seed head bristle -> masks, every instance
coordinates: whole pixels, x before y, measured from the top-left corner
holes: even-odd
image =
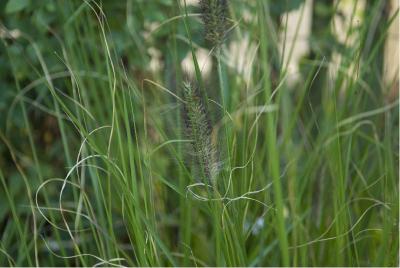
[[[222,43],[225,36],[226,30],[228,24],[227,20],[228,6],[228,0],[200,0],[200,5],[202,17],[203,22],[205,26],[205,39],[209,41],[214,45],[217,46]]]
[[[209,182],[215,178],[217,171],[216,151],[211,138],[212,127],[208,112],[203,101],[198,87],[189,82],[185,82],[183,86],[183,98],[185,102],[183,106],[183,116],[186,136],[191,140],[192,154],[194,158],[197,169],[201,174],[201,176]]]

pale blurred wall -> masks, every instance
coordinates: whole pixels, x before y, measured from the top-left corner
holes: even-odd
[[[399,16],[398,14],[389,29],[388,34],[385,45],[384,54],[384,71],[383,76],[384,82],[387,87],[389,91],[388,93],[390,98],[394,98],[398,97],[399,83],[399,60],[400,62],[399,53]],[[393,16],[399,8],[399,0],[390,0],[390,10],[389,17]]]
[[[309,40],[311,32],[313,4],[313,0],[306,0],[298,9],[284,14],[281,19],[284,26],[287,18],[286,39],[284,29],[280,35],[280,49],[284,56],[283,63],[288,69],[288,74],[287,81],[289,85],[298,81],[299,63],[302,57],[309,53]],[[348,30],[362,24],[365,10],[366,0],[336,0],[338,7],[338,14],[334,16],[332,25],[332,31],[340,42],[344,43],[349,46],[355,46],[358,39],[356,31],[348,36],[347,35]],[[398,95],[399,79],[399,63],[400,59],[399,50],[399,15],[397,15],[389,30],[384,52],[384,70],[383,79],[386,86],[390,87],[392,96],[394,94]],[[332,57],[329,63],[331,76],[336,76],[343,63],[340,53],[333,52]],[[393,16],[399,8],[399,0],[390,0],[390,12],[389,17]],[[346,65],[347,69],[343,70],[351,77],[355,74],[356,62]],[[294,48],[290,56],[290,50]],[[296,37],[297,26],[298,32]],[[355,14],[351,13],[355,10]]]
[[[280,52],[284,54],[283,62],[284,66],[287,67],[288,74],[287,79],[287,84],[292,85],[299,80],[299,63],[302,57],[308,54],[310,49],[309,40],[311,34],[313,7],[313,0],[306,0],[298,9],[287,13],[283,14],[281,20],[283,26],[283,30],[280,35]],[[286,35],[286,40],[285,37],[285,24],[287,20]]]
[[[340,43],[344,44],[348,47],[358,47],[357,43],[360,38],[360,31],[352,31],[363,23],[366,3],[366,0],[361,0],[357,1],[353,0],[336,0],[334,5],[337,5],[337,10],[335,15],[334,15],[331,27],[332,32]],[[358,63],[357,59],[359,51],[355,51],[354,60],[348,62],[344,62],[341,53],[334,51],[332,54],[331,60],[329,63],[329,72],[332,78],[332,81],[335,81],[335,77],[337,77],[338,72],[343,72],[346,76],[345,81],[350,82],[354,79],[357,74]],[[341,91],[343,94],[347,87],[347,83],[343,82]]]

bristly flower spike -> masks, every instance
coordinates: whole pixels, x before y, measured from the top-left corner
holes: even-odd
[[[228,0],[200,0],[200,5],[202,17],[203,22],[205,26],[205,39],[211,42],[215,46],[219,46],[223,41],[226,33],[226,29],[228,24],[227,18],[228,10]]]
[[[183,97],[184,101],[183,110],[183,116],[186,136],[191,140],[191,145],[195,162],[194,163],[196,169],[207,183],[211,183],[216,177],[218,166],[215,147],[212,143],[211,133],[212,129],[211,123],[208,112],[205,106],[197,86],[189,82],[184,82],[183,87]]]

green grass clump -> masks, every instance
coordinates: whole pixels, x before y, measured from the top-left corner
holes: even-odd
[[[346,28],[344,41],[334,34],[333,20],[344,16],[337,5],[326,1],[313,1],[311,35],[306,38],[299,27],[294,37],[288,36],[287,11],[302,10],[302,1],[205,1],[199,1],[200,5],[189,5],[189,1],[162,0],[158,1],[21,1],[0,1],[0,179],[0,266],[392,266],[399,265],[399,149],[398,77],[390,81],[385,80],[384,44],[392,38],[389,29],[398,16],[398,10],[392,10],[388,1],[350,1],[354,10],[352,27]],[[287,62],[299,41],[309,44],[309,50],[297,64],[297,75],[292,74]],[[209,75],[203,74],[196,55],[198,49],[208,47],[213,67]],[[189,54],[196,74],[188,80],[181,66]],[[360,24],[355,18],[360,3],[364,5]],[[294,38],[294,44],[282,49],[284,38]]]

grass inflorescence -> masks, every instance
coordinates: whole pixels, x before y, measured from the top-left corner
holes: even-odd
[[[226,33],[228,25],[228,21],[227,17],[228,11],[228,0],[200,0],[201,15],[204,25],[204,31],[205,39],[212,43],[213,45],[217,46],[221,44],[224,40]]]
[[[197,168],[199,173],[197,175],[203,178],[203,183],[211,183],[215,178],[217,174],[218,168],[215,145],[212,142],[212,125],[209,113],[200,94],[198,86],[191,82],[184,82],[183,87],[183,98],[184,102],[183,107],[183,116],[186,136],[191,140],[192,149],[190,155],[192,155],[195,160],[194,164]]]

